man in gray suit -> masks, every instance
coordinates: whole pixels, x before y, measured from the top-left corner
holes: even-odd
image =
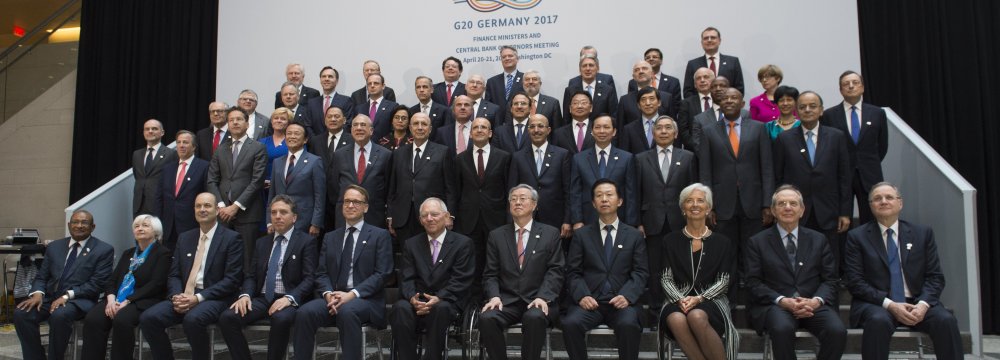
[[[248,125],[246,112],[237,107],[231,107],[226,113],[231,141],[219,147],[213,156],[209,166],[207,190],[217,198],[219,210],[217,215],[224,225],[240,234],[244,242],[244,269],[250,269],[249,261],[253,258],[254,241],[259,237],[260,222],[264,209],[263,201],[260,195],[266,168],[267,154],[264,145],[249,138],[245,131]]]
[[[246,133],[254,140],[258,140],[265,136],[270,127],[270,117],[255,111],[258,104],[258,95],[252,90],[246,89],[240,92],[237,101],[237,106],[244,110],[248,115],[248,121],[249,125]]]
[[[85,210],[75,210],[68,224],[70,237],[54,241],[47,246],[43,262],[32,284],[31,291],[27,299],[18,304],[13,319],[24,359],[46,359],[45,352],[42,346],[39,324],[47,319],[49,324],[49,359],[63,359],[73,328],[74,321],[81,320],[95,304],[113,270],[114,247],[90,235],[95,227],[92,215]]]
[[[288,154],[275,159],[272,166],[272,179],[268,197],[269,201],[282,194],[290,196],[295,202],[298,216],[294,226],[296,230],[307,232],[313,237],[319,236],[324,225],[326,190],[326,177],[322,159],[318,156],[303,150],[308,138],[306,129],[302,124],[292,123],[286,128],[285,143],[288,149]],[[268,233],[273,232],[270,212],[265,212],[265,219],[268,226]]]
[[[165,146],[161,142],[164,132],[162,123],[155,119],[148,119],[143,126],[143,136],[146,144],[144,148],[135,150],[132,157],[133,176],[135,180],[133,194],[133,217],[142,214],[150,214],[159,216],[159,205],[154,201],[159,190],[160,175],[164,164],[178,161],[176,151]]]

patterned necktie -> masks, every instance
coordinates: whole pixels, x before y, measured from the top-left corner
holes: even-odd
[[[660,151],[663,156],[661,163],[661,175],[665,183],[668,178],[669,173],[670,161],[670,153],[671,153],[669,149],[664,149]]]
[[[360,153],[357,165],[357,180],[358,184],[361,184],[365,174],[366,166],[365,153],[365,149],[366,148],[362,147],[359,149]]]
[[[736,121],[728,121],[729,129],[729,139],[731,146],[733,150],[734,156],[738,156],[739,150],[739,136],[736,130]]]
[[[587,85],[586,89],[585,89],[590,95],[592,99],[593,97],[593,87],[591,85]]]
[[[899,249],[893,235],[894,232],[891,228],[886,230],[887,259],[890,277],[890,284],[889,299],[895,302],[904,302],[905,298],[904,283],[901,266]]]
[[[188,276],[185,288],[185,294],[194,295],[194,291],[197,281],[197,277],[201,270],[203,263],[205,251],[207,250],[205,245],[208,239],[207,235],[203,235],[200,237],[191,270]]]
[[[600,153],[600,157],[598,165],[598,168],[601,178],[605,178],[606,169],[607,167],[606,154],[605,150],[601,150]]]
[[[517,128],[516,137],[516,144],[515,148],[520,148],[522,144],[523,136],[523,132],[524,124],[516,124]]]
[[[703,112],[711,109],[710,100],[709,102],[710,97],[708,96],[704,96],[703,99]]]
[[[179,193],[179,191],[182,185],[186,174],[186,170],[187,164],[186,162],[181,162],[180,167],[177,178],[175,182],[175,198]]]
[[[265,285],[265,298],[269,303],[273,301],[275,296],[276,284],[277,276],[280,270],[281,256],[285,238],[283,235],[278,235],[274,240],[274,244],[272,250],[267,269]]]
[[[374,129],[377,107],[377,102],[374,100],[372,100],[368,115],[372,121],[372,126]]]
[[[860,121],[859,116],[856,110],[856,106],[851,106],[851,137],[855,144],[857,144],[859,140],[860,128]]]
[[[429,115],[429,106],[426,104],[422,104],[421,107],[421,112],[425,114]]]
[[[793,271],[797,271],[797,267],[796,258],[797,247],[795,243],[795,237],[791,232],[785,237],[787,238],[786,249],[787,255],[792,266]]]
[[[710,61],[710,65],[709,66],[710,70],[712,70],[715,75],[718,75],[717,72],[715,60],[715,56],[711,56],[709,57]]]
[[[295,156],[294,154],[290,154],[289,162],[287,168],[285,176],[285,181],[286,185],[291,182],[292,173],[294,169],[295,161]]]
[[[60,290],[65,289],[65,282],[71,273],[71,270],[78,256],[78,251],[80,248],[80,242],[70,240],[74,243],[70,249],[69,253],[65,261],[64,267],[60,279]]]
[[[583,145],[585,136],[584,133],[585,123],[583,122],[577,122],[578,132],[577,131],[576,144],[579,152],[583,151],[582,150]]]
[[[540,177],[540,174],[542,170],[543,158],[542,154],[542,150],[539,148],[540,149],[536,149],[536,161],[537,173]]]
[[[458,124],[457,144],[456,153],[461,153],[465,151],[467,147],[465,132],[466,124]]]
[[[811,165],[815,165],[815,148],[816,146],[813,139],[814,135],[812,130],[806,131],[806,147],[810,162]]]
[[[518,230],[517,247],[518,261],[519,267],[523,269],[525,254],[525,248],[524,244],[523,237],[525,230],[526,229],[522,228]]]
[[[508,74],[506,78],[505,93],[505,99],[509,99],[512,88],[513,82],[513,76],[512,74]]]
[[[651,148],[653,143],[653,139],[652,130],[653,132],[652,120],[646,120],[645,123],[646,132],[647,148]]]

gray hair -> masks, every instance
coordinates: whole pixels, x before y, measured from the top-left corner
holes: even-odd
[[[684,203],[690,196],[693,192],[697,190],[705,193],[705,200],[709,207],[709,208],[713,208],[713,194],[711,188],[701,183],[694,183],[684,188],[680,193],[679,199],[679,203],[682,207]]]
[[[449,211],[445,202],[439,198],[435,197],[428,197],[421,203],[420,208],[421,210],[425,205],[430,204],[436,204],[443,211],[447,213]]]
[[[795,192],[798,198],[799,203],[804,206],[804,200],[803,196],[801,192],[798,188],[793,185],[789,184],[784,184],[776,188],[772,196],[772,207],[777,201],[777,197],[779,193],[786,190]]]
[[[145,221],[149,221],[149,222],[154,234],[154,240],[161,240],[163,233],[163,228],[161,220],[157,217],[152,215],[146,214],[137,215],[132,224],[133,228],[138,225]]]
[[[532,186],[522,183],[517,185],[510,189],[508,193],[508,199],[513,193],[513,192],[519,189],[525,189],[529,190],[532,200],[536,202],[540,199],[537,191]]]
[[[874,191],[876,189],[883,186],[888,186],[892,188],[896,193],[897,198],[902,198],[902,196],[901,192],[898,187],[894,184],[890,182],[886,181],[882,181],[873,185],[869,191],[869,201],[872,200],[872,194]]]

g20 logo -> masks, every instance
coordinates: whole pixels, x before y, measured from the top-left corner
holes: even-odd
[[[473,9],[479,12],[492,12],[507,7],[517,10],[525,10],[530,9],[538,5],[543,0],[456,0],[455,4],[466,3]]]

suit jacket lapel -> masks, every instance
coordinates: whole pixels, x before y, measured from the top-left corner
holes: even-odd
[[[777,257],[783,261],[781,261],[785,266],[785,267],[794,279],[795,275],[794,270],[788,258],[788,256],[784,241],[785,241],[781,236],[779,231],[773,226],[770,231],[771,231],[770,241],[768,241]]]
[[[291,175],[285,180],[289,182],[295,181],[300,174],[305,171],[304,169],[309,165],[308,163],[309,157],[305,154],[309,154],[307,152],[303,151],[301,156],[296,160],[296,165],[293,167]],[[282,169],[287,169],[287,165],[286,167]]]
[[[301,236],[296,236],[296,232],[293,232],[291,238],[289,239],[285,248],[285,255],[284,253],[282,264],[286,264],[297,251],[301,247],[305,241]]]
[[[359,257],[362,252],[365,248],[367,244],[367,240],[370,236],[370,230],[367,226],[363,226],[358,237],[357,244],[356,242],[353,249],[353,253],[352,264],[356,265]]]
[[[445,240],[441,245],[437,259],[439,264],[452,252],[455,247],[453,243],[454,239],[450,239],[449,240],[450,236],[446,235]],[[423,246],[428,255],[426,256],[429,261],[433,259],[430,252],[429,246]],[[432,264],[432,269],[437,269],[436,264]]]
[[[595,152],[587,151],[585,149],[586,157],[589,164],[591,165],[592,171],[596,178],[600,178],[600,172],[597,158],[597,154],[595,150]]]
[[[521,265],[518,262],[518,252],[521,250],[517,248],[516,239],[516,225],[505,225],[503,233],[505,240],[500,242],[507,245],[512,260],[516,269]]]
[[[810,160],[804,136],[805,136],[805,129],[801,126],[794,128],[796,134],[794,142],[794,145],[800,149],[799,154],[809,166],[810,168],[814,167],[813,163]],[[818,146],[816,150],[818,157]],[[818,158],[816,163],[819,163]]]
[[[531,260],[541,238],[540,235],[541,230],[539,226],[532,226],[532,228],[528,234],[525,240],[527,244],[524,251],[524,266],[519,269],[523,272],[526,269]],[[515,263],[518,261],[515,255]]]
[[[888,267],[887,251],[881,235],[881,231],[879,225],[873,222],[868,225],[867,233],[868,231],[868,239],[871,245],[879,255],[884,265]]]
[[[897,243],[900,253],[900,263],[903,270],[904,270],[904,277],[906,273],[911,273],[907,267],[907,263],[909,256],[909,250],[906,245],[912,235],[911,230],[908,226],[904,226],[903,222],[899,222],[899,234],[896,239]]]
[[[717,125],[717,128],[719,132],[719,136],[721,136],[726,147],[729,151],[729,154],[736,160],[737,156],[733,149],[731,144],[728,139],[728,120],[723,120],[721,121],[716,121]],[[742,136],[741,139],[742,142]]]
[[[800,272],[805,264],[805,260],[808,259],[810,254],[812,254],[814,246],[814,242],[810,240],[803,240],[802,236],[799,236],[797,244],[796,258],[795,260]],[[803,233],[800,230],[800,235]],[[796,276],[799,274],[796,272]]]
[[[859,137],[858,135],[859,140],[864,137],[867,131],[870,127],[870,122],[865,119],[871,119],[870,115],[873,116],[871,108],[866,108],[863,103],[859,102],[857,105],[861,112],[862,117],[860,122]]]

